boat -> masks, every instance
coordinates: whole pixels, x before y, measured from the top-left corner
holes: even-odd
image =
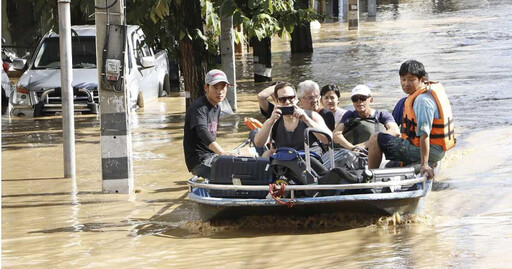
[[[234,175],[226,182],[219,183],[211,179],[205,179],[195,176],[188,180],[189,193],[187,198],[197,204],[200,218],[204,221],[208,221],[216,219],[230,219],[250,215],[288,214],[299,215],[306,215],[324,213],[347,212],[387,215],[398,213],[402,215],[419,213],[426,198],[432,187],[432,180],[423,175],[417,174],[418,167],[363,169],[350,171],[340,168],[329,169],[321,175],[313,170],[314,159],[309,150],[309,135],[315,132],[321,133],[328,137],[329,143],[328,151],[330,167],[334,167],[333,143],[328,134],[308,127],[305,132],[305,153],[298,156],[300,169],[304,169],[295,180],[290,180],[275,171],[271,171],[273,178],[255,183],[246,184]],[[269,162],[274,167],[283,163],[271,158]],[[254,168],[256,163],[248,161],[246,165]],[[349,173],[349,180],[343,177]],[[338,180],[341,171],[342,179]]]

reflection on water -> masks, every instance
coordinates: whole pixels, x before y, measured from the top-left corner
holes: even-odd
[[[453,105],[458,136],[458,146],[448,153],[421,215],[393,217],[338,214],[311,217],[287,216],[250,217],[231,221],[199,222],[196,205],[187,199],[186,179],[190,176],[183,161],[182,141],[185,99],[180,97],[162,98],[149,103],[144,109],[131,115],[135,188],[133,196],[101,194],[101,168],[98,118],[94,116],[76,116],[77,181],[63,178],[61,118],[55,117],[36,119],[2,118],[2,266],[12,268],[64,268],[159,267],[188,268],[192,267],[267,268],[285,267],[330,268],[462,267],[477,268],[510,267],[510,233],[512,194],[509,177],[512,172],[512,97],[510,72],[512,68],[512,3],[505,0],[410,0],[406,1],[380,1],[376,22],[361,21],[360,31],[348,32],[346,23],[338,22],[324,24],[313,32],[314,53],[302,55],[290,55],[288,41],[273,39],[273,79],[297,83],[305,79],[313,79],[321,85],[336,83],[342,88],[341,106],[350,109],[349,90],[361,82],[371,87],[375,96],[374,108],[390,110],[403,93],[400,89],[397,71],[401,62],[412,57],[424,62],[431,79],[443,82]],[[246,115],[260,119],[255,94],[268,83],[252,83],[252,56],[237,56],[238,111],[221,119],[218,141],[228,149],[244,141],[248,132],[242,121]]]

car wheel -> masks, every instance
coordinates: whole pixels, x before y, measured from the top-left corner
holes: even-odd
[[[143,108],[144,106],[144,97],[142,92],[141,90],[138,94],[137,101],[137,105],[140,107],[138,108]]]
[[[159,92],[159,97],[164,97],[169,95],[170,93],[170,81],[168,76],[166,75],[164,78],[162,86]]]

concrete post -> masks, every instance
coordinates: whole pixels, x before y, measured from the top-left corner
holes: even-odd
[[[376,5],[376,0],[368,0],[368,16],[369,20],[373,20],[374,21],[376,17],[377,8]]]
[[[236,84],[235,60],[234,49],[234,39],[233,22],[233,18],[234,17],[230,16],[225,18],[221,18],[221,42],[220,46],[221,50],[221,55],[222,69],[225,73],[230,83],[231,83],[235,86],[229,86],[227,93],[226,98],[230,105],[232,110],[236,111],[237,107]]]
[[[127,61],[125,53],[126,39],[125,30],[125,17],[124,0],[119,0],[106,10],[104,0],[95,0],[95,5],[103,9],[97,8],[95,13],[96,29],[96,49],[98,68],[98,74],[100,101],[100,133],[102,168],[102,191],[108,193],[133,193],[133,178],[131,138],[129,119],[128,95],[126,91],[124,78],[125,72],[124,66]],[[120,75],[118,82],[106,80],[105,72],[105,63],[107,59],[119,60],[123,71]]]
[[[74,135],[75,131],[74,120],[74,107],[72,82],[73,78],[72,61],[71,32],[70,6],[71,0],[58,0],[59,32],[60,60],[62,107],[63,143],[64,177],[68,178],[76,178],[75,147],[75,139]]]
[[[359,1],[357,0],[348,0],[348,14],[347,12],[348,20],[348,30],[356,30],[358,29],[359,21]]]

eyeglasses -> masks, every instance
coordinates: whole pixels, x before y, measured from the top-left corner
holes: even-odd
[[[351,99],[352,102],[358,102],[359,100],[363,102],[367,100],[369,97],[370,96],[355,95],[357,96],[352,96]]]
[[[307,96],[302,98],[307,100],[308,101],[312,101],[317,100],[321,97],[317,95],[311,95],[313,96]]]
[[[296,96],[287,96],[285,97],[278,97],[277,100],[281,103],[285,103],[287,101],[292,102],[294,101]]]

